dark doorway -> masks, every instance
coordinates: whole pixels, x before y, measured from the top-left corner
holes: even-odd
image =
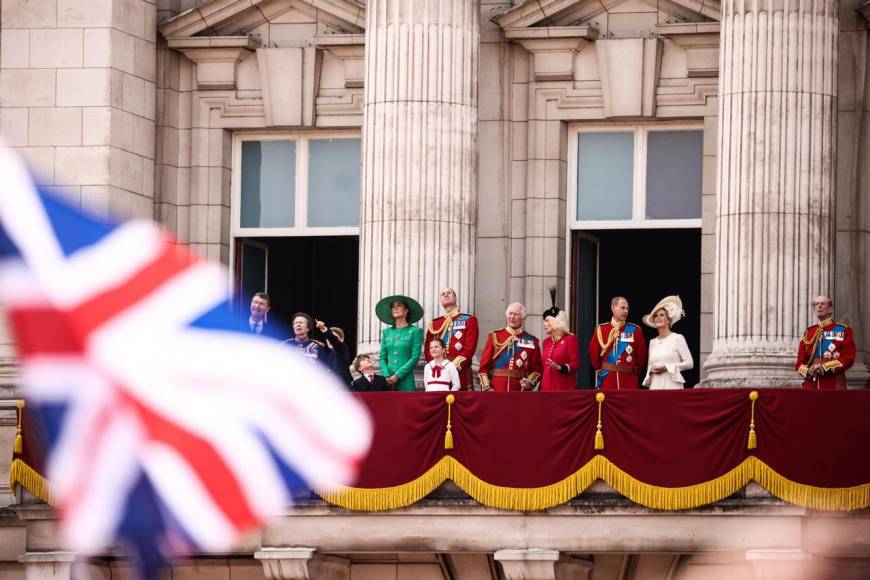
[[[323,321],[329,326],[337,326],[344,329],[351,356],[355,356],[357,340],[358,240],[357,236],[338,236],[334,237],[269,237],[236,239],[236,276],[241,290],[239,298],[240,308],[246,308],[252,294],[264,288],[261,281],[265,278],[272,304],[269,316],[289,327],[289,320],[293,313],[299,311],[306,312]]]
[[[662,298],[675,293],[682,299],[686,317],[673,328],[685,337],[695,362],[695,368],[683,374],[687,386],[693,386],[699,382],[701,281],[701,229],[666,229],[658,230],[633,229],[629,230],[599,230],[587,232],[575,232],[572,245],[573,320],[582,351],[579,385],[588,388],[594,382],[586,351],[595,324],[610,320],[610,298],[617,295],[626,296],[631,306],[629,321],[641,325],[648,342],[657,335],[655,330],[642,324],[641,318]],[[589,322],[593,310],[588,303],[591,299],[596,305],[597,321]]]

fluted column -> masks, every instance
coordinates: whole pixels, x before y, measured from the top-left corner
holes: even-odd
[[[420,301],[428,317],[439,311],[438,290],[445,285],[456,289],[462,306],[468,307],[474,303],[477,183],[477,86],[479,31],[479,8],[477,0],[369,0],[367,7],[363,153],[363,186],[360,237],[359,352],[376,351],[382,326],[374,314],[374,306],[381,297],[402,292]]]
[[[722,5],[719,100],[718,186],[716,215],[715,322],[713,350],[705,365],[708,377],[704,384],[714,386],[783,386],[799,384],[793,367],[798,337],[810,320],[812,300],[819,294],[832,296],[834,187],[835,174],[838,25],[837,0],[725,0]]]

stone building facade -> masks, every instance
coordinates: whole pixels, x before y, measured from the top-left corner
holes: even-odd
[[[301,308],[344,325],[361,353],[377,351],[380,328],[372,307],[384,295],[401,292],[418,298],[429,317],[438,314],[438,289],[450,285],[486,329],[500,327],[507,304],[522,301],[530,312],[526,327],[538,334],[552,285],[582,339],[606,312],[610,294],[630,297],[635,321],[664,294],[681,293],[686,304],[685,333],[702,366],[694,379],[706,385],[793,385],[792,359],[799,333],[812,321],[811,302],[818,293],[834,296],[836,317],[854,326],[860,357],[849,377],[853,386],[867,386],[870,360],[870,89],[867,5],[866,1],[623,0],[2,0],[0,28],[0,135],[27,159],[43,184],[105,215],[154,219],[195,250],[231,266],[233,282],[246,291],[268,287],[281,315]],[[0,448],[14,436],[14,344],[0,336]],[[778,524],[803,515],[753,502],[740,517],[771,516]],[[728,544],[719,536],[702,547],[675,542],[655,549],[683,555]],[[468,566],[489,570],[474,554],[497,552],[496,540],[467,546]],[[486,512],[435,504],[407,514],[458,512],[485,522]],[[679,565],[730,567],[708,555]],[[430,553],[412,565],[440,569],[447,565]],[[396,575],[359,577],[403,577],[403,557],[388,557]],[[538,555],[504,553],[501,561],[521,563]],[[40,553],[38,533],[27,537],[27,552]],[[560,557],[556,549],[540,557],[551,569]],[[342,546],[324,546],[342,568]],[[641,533],[625,552],[639,552],[646,537]],[[397,552],[386,545],[370,545],[370,553]],[[311,518],[330,513],[329,508],[313,507]],[[35,507],[23,519],[47,517]],[[748,546],[727,545],[742,555]]]

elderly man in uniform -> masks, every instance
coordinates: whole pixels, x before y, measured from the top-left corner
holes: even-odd
[[[603,390],[638,389],[640,380],[646,370],[647,348],[643,333],[637,325],[627,322],[629,303],[625,297],[617,296],[611,300],[612,320],[597,326],[588,347],[588,354],[592,365],[596,372],[596,387]]]
[[[456,367],[460,378],[460,383],[463,390],[472,388],[473,384],[471,364],[478,342],[479,329],[477,319],[472,315],[460,312],[457,305],[457,297],[455,291],[450,288],[443,288],[440,292],[440,302],[445,314],[433,320],[428,324],[424,344],[429,345],[432,339],[437,338],[442,340],[446,347],[445,357]],[[428,348],[424,348],[425,358],[428,363],[432,358]]]
[[[539,342],[537,338],[524,330],[522,326],[526,315],[525,306],[519,303],[513,303],[506,310],[506,326],[489,333],[482,353],[478,376],[483,391],[528,391],[533,390],[541,378],[542,366]]]
[[[845,389],[847,385],[845,373],[855,361],[856,352],[851,329],[846,324],[832,321],[833,302],[826,296],[819,296],[815,299],[813,309],[819,322],[806,329],[800,340],[795,368],[804,379],[803,389]]]

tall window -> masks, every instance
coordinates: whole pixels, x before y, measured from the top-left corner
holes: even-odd
[[[572,135],[570,156],[573,176],[569,189],[572,229],[593,229],[701,227],[703,132],[700,128],[661,125],[633,127],[576,128]]]
[[[361,144],[358,136],[343,134],[295,134],[289,135],[236,136],[236,152],[233,215],[233,235],[246,237],[267,236],[358,235],[361,177]]]

